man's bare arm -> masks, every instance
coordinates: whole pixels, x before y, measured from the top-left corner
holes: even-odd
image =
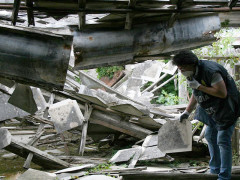
[[[223,80],[215,84],[211,87],[207,87],[202,85],[199,86],[198,89],[199,90],[213,96],[221,98],[226,98],[227,94],[227,91],[226,86],[224,81]]]
[[[190,97],[189,103],[186,109],[187,112],[191,113],[196,106],[197,102],[193,94],[192,93],[191,99]]]

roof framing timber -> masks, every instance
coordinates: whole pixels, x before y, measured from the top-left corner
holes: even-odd
[[[84,28],[86,19],[86,13],[84,12],[80,12],[78,13],[79,19],[79,30],[82,30]],[[78,0],[78,7],[82,9],[85,9],[86,4],[86,0]]]
[[[218,13],[223,12],[240,11],[240,1],[238,0],[169,0],[87,0],[41,0],[27,0],[21,3],[22,0],[14,0],[14,4],[0,4],[0,9],[13,9],[12,18],[12,22],[14,26],[16,23],[19,9],[22,10],[27,10],[28,18],[28,25],[34,25],[34,11],[39,11],[44,12],[48,14],[54,14],[54,16],[60,16],[70,14],[77,14],[79,18],[79,30],[83,30],[85,28],[91,26],[88,23],[86,15],[91,14],[108,14],[106,13],[115,14],[120,16],[123,15],[124,19],[119,18],[112,16],[111,17],[110,21],[106,22],[102,21],[101,24],[113,23],[112,25],[118,24],[122,24],[122,28],[130,30],[141,13],[143,17],[166,16],[169,18],[167,19],[169,27],[172,27],[175,21],[180,18],[181,14],[187,14],[191,17],[191,14],[200,13],[210,13],[214,12]],[[97,24],[91,24],[93,26],[97,25],[99,21],[98,20]],[[121,22],[116,20],[121,20]]]

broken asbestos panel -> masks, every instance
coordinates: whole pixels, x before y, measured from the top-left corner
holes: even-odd
[[[75,69],[87,69],[96,68],[100,66],[104,66],[125,64],[140,60],[154,59],[153,56],[157,59],[161,56],[185,49],[193,49],[197,47],[208,45],[215,41],[214,32],[220,30],[220,20],[218,15],[209,15],[207,16],[194,17],[177,20],[172,27],[168,27],[168,21],[163,21],[156,23],[140,25],[130,30],[110,31],[87,31],[75,32],[73,45],[75,58]]]
[[[121,150],[118,151],[109,161],[112,163],[124,162],[128,161],[133,157],[136,152],[141,150],[142,147],[135,147],[137,148],[132,148]]]
[[[80,85],[79,91],[76,95],[82,98],[87,100],[92,103],[99,105],[103,107],[107,107],[106,102],[101,98],[96,96],[93,92],[94,91],[90,89],[86,86],[82,85]]]
[[[39,110],[40,111],[41,111],[45,110],[46,106],[46,102],[39,88],[31,87],[25,85],[19,84],[18,83],[8,102],[13,105],[31,114],[33,114]]]
[[[77,100],[73,100],[67,99],[65,100],[54,104],[49,107],[49,115],[51,116],[51,120],[53,121],[55,128],[58,133],[62,133],[63,132],[71,129],[81,125],[84,119],[83,115],[76,101]]]
[[[191,151],[192,149],[192,126],[190,121],[186,120],[182,122],[180,122],[177,120],[170,120],[164,124],[159,130],[158,135],[158,147],[162,152],[167,153],[182,152],[187,151]]]
[[[131,115],[138,116],[149,115],[149,110],[146,108],[145,108],[142,106],[136,104],[134,105],[130,104],[130,101],[129,104],[121,104],[110,106],[110,110],[111,109],[121,112]]]
[[[145,147],[157,146],[158,142],[158,135],[150,135],[146,137],[144,141],[142,146]]]
[[[144,153],[140,156],[139,160],[147,160],[156,159],[160,158],[165,157],[166,154],[160,151],[158,147],[156,146],[151,146],[153,147],[149,147],[145,148]]]
[[[8,101],[10,97],[10,96],[7,95],[2,93],[1,91],[0,94],[0,121],[8,119],[11,119],[17,117],[23,117],[29,115],[28,113],[8,103]]]
[[[21,83],[49,89],[55,89],[63,90],[64,85],[69,61],[72,42],[72,36],[64,35],[57,35],[52,33],[48,33],[41,31],[34,30],[26,28],[22,28],[14,26],[0,25],[0,76],[6,78],[11,79],[17,81]]]
[[[31,180],[29,179],[40,180],[56,180],[56,176],[57,178],[56,174],[52,173],[49,173],[33,169],[28,169],[27,171],[22,174],[22,175],[17,178],[17,180],[29,180],[27,179]]]

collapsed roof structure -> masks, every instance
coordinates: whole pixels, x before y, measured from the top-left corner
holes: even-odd
[[[214,33],[220,29],[222,24],[227,23],[233,26],[239,26],[239,20],[234,17],[240,13],[240,1],[216,0],[111,0],[28,0],[24,1],[18,0],[0,0],[0,81],[1,85],[0,91],[5,94],[2,103],[9,112],[3,115],[0,120],[10,119],[14,117],[27,116],[26,119],[37,122],[39,126],[35,136],[26,144],[15,141],[7,130],[0,129],[0,133],[5,136],[0,142],[1,147],[11,151],[27,159],[24,167],[28,168],[32,159],[40,165],[49,168],[63,168],[71,165],[40,151],[34,147],[45,130],[46,126],[55,127],[56,131],[60,133],[81,126],[81,139],[79,153],[83,155],[87,134],[102,128],[123,133],[139,139],[145,139],[143,146],[126,150],[131,152],[128,159],[134,158],[128,167],[134,167],[138,160],[164,157],[169,158],[165,153],[161,153],[157,146],[157,135],[149,135],[160,128],[166,121],[174,117],[167,111],[149,106],[137,99],[130,98],[114,89],[107,86],[80,70],[112,65],[120,65],[144,61],[150,59],[168,58],[175,52],[185,49],[192,49],[210,44],[215,41]],[[74,81],[80,77],[82,83],[92,81],[106,90],[93,90]],[[121,151],[111,160],[114,162],[121,161]],[[188,130],[187,139],[191,141],[192,132]],[[162,80],[167,74],[167,72],[155,82]],[[41,90],[34,87],[43,88]]]

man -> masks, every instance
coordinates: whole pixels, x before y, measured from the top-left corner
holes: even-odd
[[[226,69],[218,63],[210,61],[198,60],[197,56],[190,51],[184,50],[175,55],[173,59],[173,64],[177,65],[182,74],[187,77],[188,85],[194,90],[186,109],[180,117],[180,123],[183,119],[187,119],[195,107],[198,102],[198,106],[196,112],[196,118],[206,124],[207,126],[205,133],[205,137],[208,142],[208,146],[211,158],[209,163],[210,173],[217,174],[219,180],[231,180],[232,156],[231,139],[239,113],[239,93],[236,87],[236,85],[232,77],[228,73]]]

